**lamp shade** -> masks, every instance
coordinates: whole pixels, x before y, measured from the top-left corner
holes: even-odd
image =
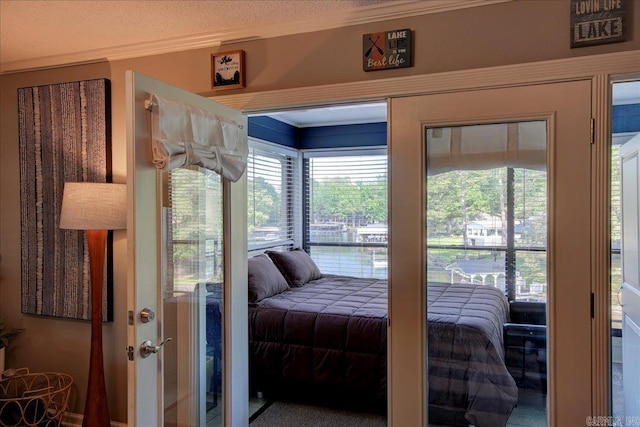
[[[60,218],[60,228],[65,229],[90,230],[109,230],[126,228],[127,212],[126,184],[98,183],[83,182],[79,183],[66,182],[64,188],[62,206]]]

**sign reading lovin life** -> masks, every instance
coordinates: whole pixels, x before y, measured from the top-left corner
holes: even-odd
[[[412,66],[411,37],[411,30],[408,29],[390,31],[367,34],[363,35],[363,71],[369,71],[402,68]]]
[[[571,18],[571,48],[611,43],[625,41],[625,33],[627,6],[627,0],[571,0],[571,8],[570,12]]]

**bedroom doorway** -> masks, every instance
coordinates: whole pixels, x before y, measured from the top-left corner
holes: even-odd
[[[266,251],[285,253],[297,247],[303,248],[322,274],[384,281],[386,275],[387,202],[386,101],[315,107],[258,114],[249,117],[250,130],[247,184],[249,292],[249,309],[250,425],[299,425],[295,417],[317,418],[340,425],[353,425],[358,422],[386,426],[386,385],[384,381],[386,362],[386,346],[381,343],[373,328],[368,327],[369,334],[362,341],[343,330],[340,322],[329,326],[323,317],[315,327],[303,333],[314,341],[318,338],[311,363],[305,357],[306,347],[312,348],[308,341],[302,341],[290,323],[273,329],[264,327],[265,321],[253,321],[268,314],[274,303],[282,310],[289,298],[303,298],[297,291],[312,292],[319,284],[314,281],[263,298],[254,268]],[[341,342],[359,342],[357,352],[370,353],[376,360],[374,365],[353,359],[353,350]],[[284,348],[281,356],[270,357],[271,351],[280,347],[281,328],[289,339],[296,339],[295,350]],[[324,316],[344,316],[345,301],[338,301],[323,311]],[[312,299],[306,304],[299,303],[298,310],[313,318]],[[331,342],[322,341],[324,325],[328,325]],[[372,315],[353,315],[350,325]],[[284,135],[297,134],[297,141],[289,142]],[[300,364],[313,367],[311,374],[299,368]],[[386,329],[386,312],[378,325]],[[324,287],[327,298],[336,293]],[[384,282],[384,302],[386,307],[386,281]],[[324,346],[330,349],[324,357]]]
[[[390,422],[397,425],[445,421],[469,423],[480,426],[505,425],[582,425],[591,408],[591,360],[590,309],[590,228],[590,163],[591,82],[580,81],[400,98],[391,100],[390,181],[390,353]],[[487,314],[486,306],[507,303],[493,329],[499,337],[496,350],[490,350],[482,360],[466,360],[466,367],[441,359],[463,359],[478,338],[489,348],[495,340],[491,335],[480,338],[460,333],[478,327],[476,318]],[[444,209],[434,209],[438,194],[429,195],[430,186],[437,190],[436,175],[451,170],[465,191],[460,192],[450,183],[441,183],[443,196],[458,192],[457,223],[433,216]],[[498,301],[485,299],[471,308],[471,319],[463,317],[459,300],[472,301],[472,283],[465,283],[460,292],[446,293],[453,277],[453,282],[477,282],[480,289],[498,291]],[[538,410],[532,419],[511,420],[520,393],[517,382],[530,381]],[[450,297],[439,314],[431,316],[426,308],[440,294]],[[432,343],[429,331],[439,330],[438,339],[449,334],[456,334],[450,342]],[[478,186],[482,178],[493,184],[490,192]],[[426,282],[438,279],[447,285],[433,288]],[[444,260],[433,258],[436,251],[453,256]],[[478,140],[485,140],[490,149],[479,149]],[[513,356],[505,353],[504,347],[515,347]],[[511,197],[515,208],[508,210]],[[505,321],[505,312],[514,323]],[[471,211],[472,200],[478,209]],[[489,193],[497,195],[486,201]]]

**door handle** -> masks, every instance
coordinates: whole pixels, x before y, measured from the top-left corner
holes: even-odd
[[[618,304],[619,305],[622,307],[624,306],[620,297],[621,297],[621,293],[623,289],[624,285],[625,284],[621,285],[617,292],[616,296]]]
[[[152,353],[157,353],[162,347],[165,343],[172,340],[172,338],[167,338],[157,345],[154,345],[152,341],[148,340],[143,342],[140,347],[140,353],[143,358],[149,357]]]

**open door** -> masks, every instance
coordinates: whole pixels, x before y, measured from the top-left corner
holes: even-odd
[[[128,383],[129,403],[128,424],[134,426],[176,426],[223,425],[242,425],[248,422],[248,410],[246,224],[246,179],[243,175],[237,182],[232,182],[207,169],[193,166],[177,168],[170,172],[157,169],[152,157],[152,110],[158,105],[152,102],[152,95],[195,108],[237,125],[240,139],[247,139],[247,119],[239,112],[207,99],[128,70],[126,77],[127,115],[128,251],[129,257],[127,306],[129,314],[128,350],[129,354]],[[217,419],[204,419],[213,410]],[[185,226],[187,219],[196,225]]]
[[[640,419],[640,270],[639,266],[640,214],[639,198],[640,184],[640,135],[637,135],[620,148],[621,164],[621,189],[622,223],[621,253],[622,259],[622,306],[623,328],[622,335],[623,369],[624,408],[626,419]]]

